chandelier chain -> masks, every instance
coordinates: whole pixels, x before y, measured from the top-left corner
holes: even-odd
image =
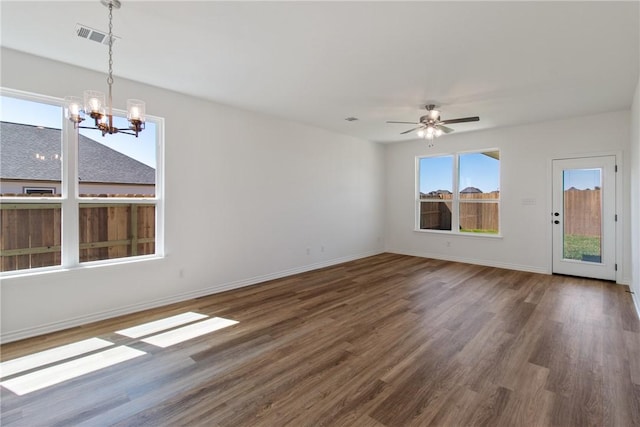
[[[112,15],[113,4],[111,1],[109,4],[109,36],[109,69],[107,81],[108,85],[109,93],[109,102],[108,106],[109,110],[108,114],[109,116],[109,126],[112,127],[112,107],[113,103],[112,96],[113,74],[113,54],[112,50],[113,42],[113,37],[112,30],[113,26],[112,22],[113,14]]]
[[[113,77],[112,72],[113,60],[112,56],[113,54],[112,50],[113,40],[112,27],[113,29],[112,19],[113,15],[112,14],[112,5],[110,2],[109,7],[109,62],[109,72],[107,81],[109,85],[113,84]]]

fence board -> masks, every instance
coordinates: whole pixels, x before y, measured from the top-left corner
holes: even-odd
[[[104,204],[92,203],[89,207],[81,206],[79,214],[80,262],[128,257],[137,252],[130,247],[135,244],[138,255],[155,254],[155,205],[145,204]],[[5,204],[0,211],[0,271],[8,271],[61,264],[61,210],[59,205],[45,204],[35,204],[31,205],[17,204],[9,205]],[[132,211],[138,216],[138,223],[136,227],[137,237],[132,232]]]
[[[601,236],[601,227],[602,221],[601,214],[602,208],[601,189],[588,190],[578,190],[573,188],[564,191],[564,233],[570,235],[597,236]]]
[[[60,245],[60,231],[61,211],[59,205],[50,205],[31,206],[27,209],[23,206],[18,209],[7,209],[4,205],[1,212],[2,224],[2,235],[0,239],[1,271],[7,271],[55,265],[59,265],[61,260]]]

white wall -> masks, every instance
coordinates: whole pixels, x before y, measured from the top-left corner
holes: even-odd
[[[114,104],[123,108],[127,97],[143,99],[147,102],[147,114],[165,117],[165,219],[166,255],[165,259],[6,278],[1,283],[1,329],[4,342],[169,302],[223,290],[381,252],[383,247],[384,185],[384,148],[377,144],[282,120],[224,106],[126,80],[115,78]],[[105,75],[2,48],[2,85],[9,88],[60,97],[104,86]]]
[[[565,156],[586,155],[597,153],[622,153],[619,199],[620,253],[617,264],[623,269],[618,280],[624,283],[630,281],[629,196],[629,169],[624,154],[628,156],[630,115],[628,111],[515,127],[446,135],[438,139],[434,148],[429,149],[424,141],[420,140],[386,146],[387,181],[387,221],[385,242],[387,251],[544,273],[551,273],[551,196],[551,159]],[[415,215],[415,156],[499,147],[501,154],[501,238],[451,235],[414,231]],[[534,199],[535,205],[524,205],[524,199]]]
[[[632,275],[631,291],[632,290],[638,313],[640,316],[640,76],[634,95],[631,111],[631,153],[629,162],[631,171],[631,231]]]

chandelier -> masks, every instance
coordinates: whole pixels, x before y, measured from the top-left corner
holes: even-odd
[[[129,123],[128,129],[119,129],[113,125],[112,97],[113,75],[113,57],[112,10],[121,8],[121,2],[117,0],[101,0],[101,4],[109,8],[108,59],[109,57],[107,82],[108,86],[108,103],[105,102],[105,94],[99,91],[89,90],[84,91],[84,100],[74,96],[65,97],[65,116],[74,123],[74,128],[79,128],[100,130],[103,137],[108,134],[122,133],[137,136],[145,127],[145,104],[142,100],[132,99],[127,100],[127,119]],[[94,126],[80,126],[86,115],[94,119]]]

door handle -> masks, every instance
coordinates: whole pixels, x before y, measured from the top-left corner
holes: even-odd
[[[557,212],[556,211],[553,215],[557,217],[557,216],[561,215]]]
[[[554,224],[558,224],[561,222],[558,220],[554,220],[554,222],[553,220]]]

